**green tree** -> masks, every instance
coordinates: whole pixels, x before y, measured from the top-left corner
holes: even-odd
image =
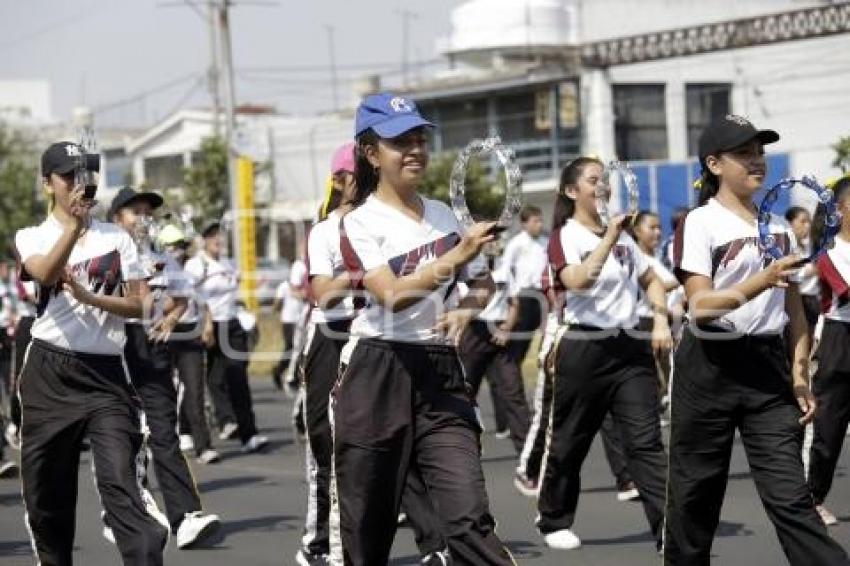
[[[495,184],[487,174],[480,159],[471,158],[468,164],[465,187],[465,194],[468,208],[474,217],[482,219],[495,220],[501,212],[504,204],[504,180],[502,175]],[[432,158],[419,189],[426,196],[449,203],[449,181],[457,154],[444,154]]]
[[[850,172],[850,136],[849,136],[839,138],[838,142],[831,146],[835,152],[836,155],[832,163],[833,167],[839,167],[844,174]]]
[[[34,140],[22,132],[13,129],[6,124],[0,123],[0,244],[0,258],[10,258],[10,250],[9,246],[13,241],[15,232],[24,227],[38,223],[45,217],[45,200],[39,197],[40,183],[39,176],[38,155]]]
[[[202,140],[198,158],[193,160],[191,167],[185,168],[184,173],[185,194],[183,202],[193,205],[196,218],[204,220],[221,219],[226,209],[226,205],[229,194],[228,186],[227,153],[224,142],[221,138],[210,137]]]

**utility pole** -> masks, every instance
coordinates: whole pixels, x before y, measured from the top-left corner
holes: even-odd
[[[219,40],[220,38],[222,75],[224,82],[225,135],[224,140],[228,158],[229,206],[232,216],[231,240],[232,244],[231,257],[235,259],[239,257],[239,241],[237,228],[239,220],[236,216],[237,200],[237,189],[234,162],[235,155],[233,149],[236,123],[235,114],[235,95],[232,58],[232,51],[229,21],[229,8],[231,0],[217,0],[216,4],[218,33]]]
[[[208,10],[207,17],[208,21],[210,56],[210,66],[208,72],[208,85],[213,105],[213,130],[215,138],[220,138],[220,126],[221,104],[219,63],[219,50],[217,32],[217,17],[216,8],[214,2],[210,1],[207,6]]]
[[[403,85],[405,89],[409,87],[409,55],[410,49],[409,45],[410,33],[410,20],[417,19],[417,14],[407,8],[399,10],[397,10],[402,19],[402,63]]]
[[[337,73],[335,52],[334,37],[335,28],[330,25],[325,25],[325,27],[327,34],[330,64],[331,82],[331,87],[334,112],[339,110],[338,90]]]

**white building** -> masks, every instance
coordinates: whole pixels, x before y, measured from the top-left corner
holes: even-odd
[[[272,165],[267,174],[257,176],[254,199],[257,208],[258,244],[260,256],[275,260],[282,255],[292,259],[296,245],[303,235],[305,224],[312,220],[324,196],[323,189],[328,174],[332,151],[352,136],[352,117],[335,115],[304,117],[280,116],[273,111],[244,110],[237,113],[237,129],[234,146],[257,162]],[[213,112],[207,110],[187,109],[175,113],[129,142],[126,149],[135,183],[159,191],[182,190],[184,169],[192,164],[204,138],[212,137],[214,130]]]
[[[50,123],[52,119],[52,112],[50,90],[50,82],[46,80],[0,80],[0,121],[17,126],[33,126]]]
[[[759,127],[777,129],[783,140],[768,148],[769,183],[787,175],[814,174],[822,180],[835,176],[830,145],[850,132],[850,107],[846,102],[850,86],[850,5],[845,1],[761,0],[469,0],[452,11],[452,33],[437,44],[454,66],[453,70],[414,86],[408,93],[440,127],[435,136],[436,150],[457,150],[473,137],[497,133],[516,150],[525,174],[526,201],[550,210],[560,168],[578,154],[596,154],[607,160],[616,157],[630,162],[642,187],[641,206],[660,211],[665,226],[673,207],[692,205],[696,196],[690,185],[696,174],[695,152],[698,133],[710,119],[730,113],[746,115]],[[806,191],[794,193],[794,200],[807,201]],[[617,206],[621,194],[612,196]]]

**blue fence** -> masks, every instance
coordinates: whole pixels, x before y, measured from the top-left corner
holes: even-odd
[[[670,221],[673,212],[680,207],[692,207],[696,205],[698,193],[693,187],[693,181],[699,176],[699,166],[696,160],[685,162],[638,162],[629,164],[636,175],[640,191],[639,208],[650,210],[659,214],[665,238],[671,232]],[[789,176],[790,162],[788,154],[766,154],[767,176],[763,189],[754,197],[757,203],[761,201],[765,190],[783,178]],[[790,204],[790,194],[783,191],[773,210],[781,215]],[[619,194],[621,203],[625,203],[627,199],[625,186],[621,181]]]

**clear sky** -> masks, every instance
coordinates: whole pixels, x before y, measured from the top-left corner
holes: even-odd
[[[192,3],[204,10],[205,1],[143,0],[0,0],[0,79],[48,79],[52,82],[51,95],[54,118],[67,119],[73,107],[82,104],[102,110],[95,115],[99,125],[149,125],[181,106],[208,106],[210,102],[205,79],[210,54],[207,23],[187,4]],[[281,112],[308,113],[332,108],[327,25],[334,28],[335,53],[339,72],[339,98],[342,106],[352,102],[351,79],[371,71],[389,71],[388,80],[400,82],[403,55],[402,10],[416,13],[410,21],[410,63],[437,59],[435,39],[450,31],[450,12],[459,0],[235,0],[231,15],[237,102],[272,104]]]

